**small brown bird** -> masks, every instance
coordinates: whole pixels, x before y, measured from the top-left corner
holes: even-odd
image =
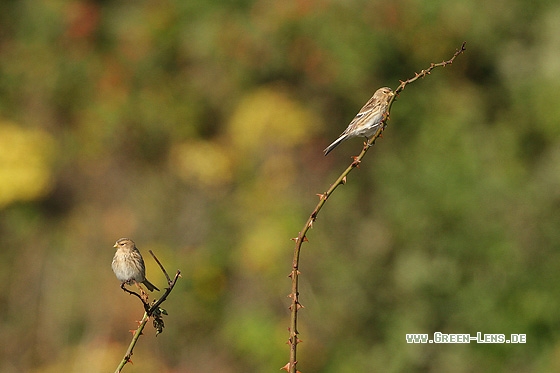
[[[356,137],[364,137],[368,139],[377,132],[382,122],[390,100],[394,93],[389,87],[384,87],[377,90],[367,103],[363,106],[359,112],[351,122],[343,133],[331,144],[323,151],[325,156],[342,142],[348,139]]]
[[[149,291],[160,290],[145,278],[145,265],[142,256],[132,240],[128,238],[122,238],[117,240],[114,246],[117,249],[112,262],[112,268],[117,278],[121,281],[122,285],[126,284],[130,285],[134,283],[143,283]]]

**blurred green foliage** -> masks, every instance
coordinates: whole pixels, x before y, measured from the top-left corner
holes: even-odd
[[[288,297],[293,241],[318,198],[361,148],[361,140],[349,141],[325,158],[322,152],[379,86],[392,86],[432,63],[449,58],[464,39],[468,50],[455,63],[408,87],[395,103],[385,135],[323,209],[302,251],[301,300],[299,366],[303,372],[548,372],[560,370],[560,185],[560,107],[555,94],[560,88],[560,4],[549,1],[316,1],[153,1],[2,1],[0,15],[0,267],[2,318],[0,322],[0,372],[98,372],[114,370],[142,313],[141,304],[121,291],[110,267],[114,241],[124,235],[134,238],[145,257],[150,280],[162,289],[165,280],[147,253],[152,248],[170,273],[181,268],[183,276],[167,302],[166,330],[157,340],[149,331],[140,341],[128,370],[139,372],[276,371],[288,361]],[[439,332],[448,333],[527,333],[527,344],[408,345],[404,334]]]

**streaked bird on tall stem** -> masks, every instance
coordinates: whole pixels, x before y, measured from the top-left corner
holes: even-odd
[[[153,292],[155,290],[159,291],[159,289],[146,279],[145,272],[145,265],[141,254],[135,245],[134,241],[128,238],[122,238],[117,240],[114,246],[117,249],[112,262],[112,268],[116,276],[121,282],[121,288],[126,284],[130,285],[135,284],[141,289],[139,285],[141,282],[145,285],[147,289]]]
[[[342,142],[355,137],[365,137],[366,141],[375,134],[382,122],[390,100],[394,93],[389,87],[384,87],[377,90],[367,103],[362,108],[345,130],[337,139],[324,150],[324,154],[325,156]]]

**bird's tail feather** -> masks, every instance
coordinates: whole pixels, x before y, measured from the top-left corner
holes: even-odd
[[[342,135],[344,136],[341,136],[337,139],[324,150],[324,154],[325,156],[329,153],[335,148],[343,141],[346,140],[347,136],[346,135]]]
[[[155,290],[159,291],[159,290],[156,286],[151,283],[146,279],[143,282],[143,283],[149,291],[153,292]]]

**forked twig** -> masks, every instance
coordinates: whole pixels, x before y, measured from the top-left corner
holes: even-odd
[[[137,329],[133,333],[133,337],[123,358],[115,371],[115,373],[121,372],[125,365],[131,361],[133,350],[146,324],[152,316],[153,320],[153,324],[156,331],[156,336],[163,331],[164,325],[162,314],[167,315],[167,312],[163,309],[159,307],[167,298],[173,289],[178,279],[182,275],[178,269],[172,281],[163,266],[151,250],[149,252],[157,263],[167,279],[168,286],[165,290],[164,294],[158,299],[154,301],[150,304],[139,294],[124,287],[124,284],[120,287],[125,291],[130,294],[137,296],[141,301],[145,310],[144,315]]]

